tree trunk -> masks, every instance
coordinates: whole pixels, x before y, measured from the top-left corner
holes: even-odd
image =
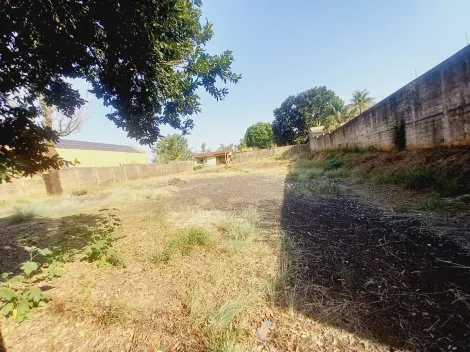
[[[63,189],[62,189],[60,177],[59,170],[50,169],[47,174],[43,174],[43,179],[45,183],[46,187],[47,194],[52,195],[59,195],[63,193]],[[43,104],[43,108],[44,126],[52,128],[52,121],[53,123],[52,114],[52,106],[46,105],[48,104]],[[47,156],[52,156],[57,154],[56,148],[52,142],[48,150]]]

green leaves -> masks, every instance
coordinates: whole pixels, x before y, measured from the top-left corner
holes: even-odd
[[[272,129],[271,124],[263,122],[259,122],[247,128],[244,140],[247,147],[262,148],[268,148],[272,146],[274,141],[274,134]]]
[[[89,229],[90,233],[91,241],[85,248],[85,259],[91,262],[96,262],[99,267],[112,266],[121,267],[125,266],[123,260],[112,246],[116,239],[114,235],[115,230],[120,226],[120,222],[115,213],[116,209],[105,209],[107,208],[99,210],[102,212],[107,211],[107,218],[102,219],[97,225]]]
[[[176,134],[172,134],[165,137],[159,140],[156,144],[153,151],[155,154],[153,162],[164,163],[168,163],[169,161],[182,160],[190,160],[192,156],[192,153],[189,148],[187,139],[180,135]]]
[[[27,276],[29,276],[38,269],[38,263],[29,261],[22,264],[21,269]]]
[[[16,295],[15,291],[7,287],[0,287],[0,299],[8,302],[12,301],[16,296]]]
[[[307,140],[308,134],[308,129],[317,123],[323,121],[325,110],[330,101],[336,96],[334,92],[323,86],[305,91],[294,96],[290,96],[282,103],[280,107],[273,111],[275,118],[272,124],[273,131],[275,136],[275,140],[278,145],[295,144],[299,142],[303,143]]]

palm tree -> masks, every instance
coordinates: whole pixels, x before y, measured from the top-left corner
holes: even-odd
[[[354,117],[352,114],[351,110],[340,97],[335,97],[329,103],[325,110],[325,117],[324,132],[330,132],[336,129],[349,120]]]
[[[370,93],[365,89],[361,91],[357,90],[353,92],[350,106],[352,110],[356,112],[359,111],[359,115],[360,114],[374,104],[374,98],[370,97],[369,95]]]

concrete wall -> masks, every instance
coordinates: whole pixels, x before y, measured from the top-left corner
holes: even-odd
[[[301,145],[297,145],[281,147],[274,148],[268,149],[258,149],[249,151],[241,152],[235,152],[233,155],[233,162],[242,162],[259,159],[265,158],[271,156],[282,156],[287,157],[295,155],[307,153],[309,150],[308,144],[303,144]]]
[[[311,151],[333,148],[367,147],[372,146],[382,150],[390,150],[394,148],[392,137],[392,132],[403,120],[406,132],[406,149],[425,148],[440,145],[470,145],[470,46],[468,46],[366,111],[331,133],[321,136],[310,133],[310,147]]]
[[[62,186],[64,193],[69,193],[75,190],[84,189],[91,186],[108,183],[113,183],[154,176],[163,176],[188,171],[193,169],[193,161],[177,161],[166,164],[153,164],[127,165],[120,167],[100,167],[96,168],[92,167],[75,167],[63,169],[59,171]],[[4,183],[0,185],[0,200],[14,199],[23,197],[42,196],[46,195],[46,188],[42,176],[36,176],[32,178],[23,178],[14,180],[12,183]]]
[[[101,151],[97,150],[88,150],[74,149],[56,148],[58,155],[64,159],[72,162],[77,160],[81,163],[75,166],[82,167],[95,167],[118,166],[122,164],[143,164],[147,163],[147,157],[146,153],[134,152],[135,153],[127,152]]]

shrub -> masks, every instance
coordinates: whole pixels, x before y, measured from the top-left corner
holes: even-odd
[[[37,307],[50,299],[42,290],[41,288],[32,286],[36,282],[50,279],[61,275],[58,263],[53,260],[52,251],[49,249],[41,249],[34,247],[24,247],[29,253],[30,257],[28,261],[22,263],[21,268],[22,274],[9,278],[13,273],[3,273],[2,278],[4,281],[0,283],[0,299],[1,307],[0,312],[6,317],[12,316],[16,321],[20,322],[32,318],[33,314],[32,309]],[[49,265],[42,265],[49,262]]]
[[[101,267],[112,265],[118,267],[124,267],[124,263],[123,260],[113,247],[113,243],[118,239],[115,236],[116,228],[120,228],[121,222],[115,213],[116,209],[109,209],[105,208],[100,210],[100,212],[107,212],[107,215],[104,219],[100,220],[96,226],[88,227],[88,234],[90,238],[90,242],[85,248],[85,259],[91,262],[97,262],[98,266]]]
[[[87,190],[83,189],[79,190],[76,190],[71,192],[70,194],[73,196],[82,196],[87,194],[88,193]]]
[[[198,165],[193,166],[193,170],[195,171],[203,169],[204,166],[200,164]]]
[[[35,211],[31,208],[27,208],[15,207],[13,210],[13,214],[11,215],[9,219],[10,224],[17,224],[28,221],[32,220],[35,216]]]

